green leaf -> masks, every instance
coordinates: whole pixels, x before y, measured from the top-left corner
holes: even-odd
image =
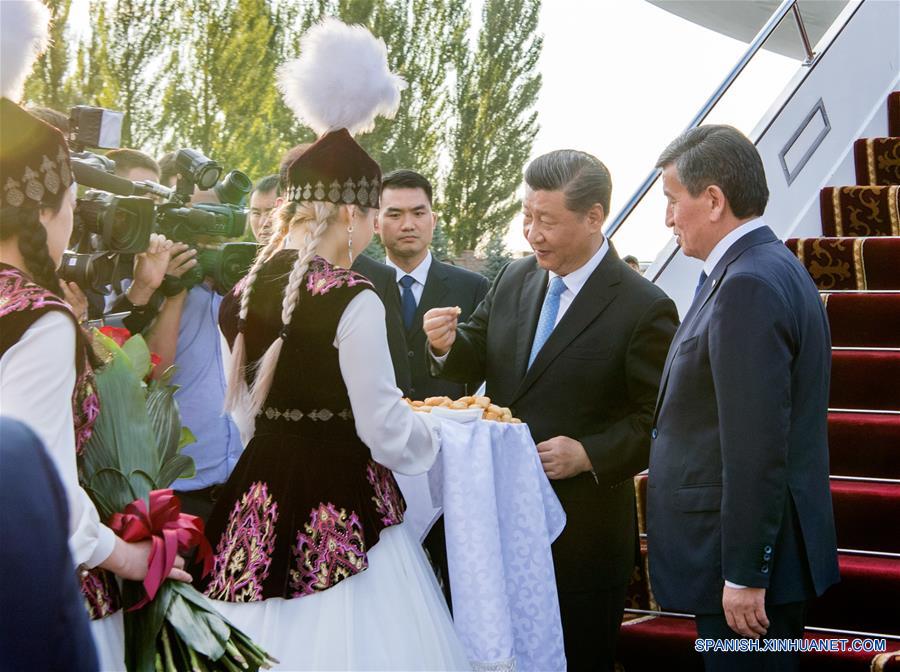
[[[213,660],[217,660],[225,653],[225,643],[230,636],[230,628],[219,618],[207,611],[198,609],[191,603],[177,595],[173,600],[166,614],[166,618],[184,641],[187,646]]]
[[[180,478],[192,478],[195,474],[195,465],[193,460],[190,456],[178,454],[167,460],[162,466],[157,481],[160,488],[169,488],[173,482]]]
[[[154,481],[158,475],[159,459],[157,452],[157,443],[148,414],[141,376],[134,371],[130,357],[110,339],[97,332],[94,339],[111,354],[111,360],[96,374],[96,386],[100,402],[100,413],[94,425],[91,439],[86,446],[82,460],[83,472],[89,483],[92,475],[104,468],[116,468],[126,475],[137,470],[143,471]],[[139,356],[142,339],[130,347]]]
[[[123,511],[126,506],[136,499],[133,494],[128,477],[116,468],[104,468],[94,474],[89,484],[90,491],[100,492],[103,499],[102,505],[105,510],[104,521],[113,513]],[[98,506],[102,503],[95,501]]]
[[[153,601],[137,611],[124,611],[126,664],[129,672],[152,672],[154,668],[159,634],[162,628],[166,613],[175,594],[172,581],[167,581],[162,584]],[[132,581],[124,581],[122,594],[126,608],[138,602],[144,594],[144,589],[141,583]]]
[[[196,438],[189,428],[182,426],[181,430],[181,434],[178,446],[179,450],[188,445],[196,442]]]
[[[122,347],[122,349],[129,358],[134,370],[142,380],[150,373],[151,367],[151,362],[150,351],[145,341],[142,336],[138,334],[133,336],[126,341]]]
[[[143,499],[148,502],[148,497],[151,490],[159,489],[160,486],[145,472],[140,470],[136,470],[129,474],[129,482],[131,489],[135,496],[134,499]]]

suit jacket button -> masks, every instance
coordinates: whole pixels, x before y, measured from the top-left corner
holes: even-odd
[[[415,356],[415,352],[412,350],[411,350],[407,352],[409,358],[413,358]]]
[[[764,553],[763,558],[765,561],[769,561],[771,558],[771,553],[767,552],[768,553]]]
[[[760,569],[761,572],[765,574],[769,572],[769,567],[768,563],[763,563]]]
[[[764,553],[771,553],[773,549],[772,548],[770,545],[766,545],[764,548]]]
[[[652,440],[656,440],[658,436],[658,429],[654,427],[651,432],[651,438]]]

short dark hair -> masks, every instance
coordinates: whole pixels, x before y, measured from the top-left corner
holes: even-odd
[[[534,159],[525,169],[525,182],[531,190],[563,191],[566,199],[566,207],[573,212],[585,213],[596,204],[601,204],[605,215],[609,214],[612,185],[609,171],[601,161],[592,155],[582,151],[567,149],[549,152]]]
[[[659,157],[656,167],[662,169],[674,164],[679,180],[694,198],[709,186],[716,185],[722,190],[734,215],[741,219],[763,215],[769,195],[763,163],[756,148],[748,138],[735,128],[727,125],[705,125],[687,131],[674,140]]]
[[[626,263],[631,264],[638,264],[639,266],[639,260],[633,255],[626,255],[626,256],[621,259]]]
[[[275,191],[277,196],[281,196],[280,181],[280,177],[276,174],[272,174],[259,179],[254,186],[251,195],[256,192],[269,193]]]
[[[158,164],[160,172],[160,183],[166,185],[171,178],[177,178],[178,172],[176,161],[176,152],[168,152],[158,159]]]
[[[279,190],[278,195],[280,195],[290,187],[290,176],[289,174],[291,165],[303,154],[311,147],[311,143],[301,143],[287,150],[281,159],[279,166]]]
[[[134,168],[144,168],[156,173],[158,180],[160,175],[160,166],[151,156],[139,150],[128,148],[113,149],[106,154],[107,158],[112,159],[116,164],[116,174],[120,176],[124,176],[126,172]]]
[[[48,107],[40,106],[30,106],[26,109],[29,113],[60,131],[68,139],[70,131],[70,125],[68,115]]]
[[[408,169],[398,169],[385,174],[382,178],[382,183],[381,188],[382,192],[386,189],[421,189],[425,192],[430,206],[433,202],[433,189],[431,184],[428,179],[418,172]]]

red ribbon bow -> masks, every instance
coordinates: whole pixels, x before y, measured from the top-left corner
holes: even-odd
[[[146,593],[142,600],[128,610],[139,609],[154,599],[159,588],[173,567],[177,554],[198,546],[197,560],[203,562],[203,576],[212,570],[213,559],[211,546],[203,534],[204,523],[199,517],[181,513],[180,501],[171,489],[153,490],[149,494],[149,507],[143,499],[138,499],[127,505],[123,513],[113,513],[109,523],[110,528],[126,542],[135,542],[151,539],[152,546],[148,562],[148,572],[143,582]]]

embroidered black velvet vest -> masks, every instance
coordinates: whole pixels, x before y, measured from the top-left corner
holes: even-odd
[[[381,530],[402,521],[405,504],[391,472],[372,460],[368,447],[358,438],[334,343],[340,318],[353,298],[372,286],[365,278],[316,258],[307,272],[280,357],[270,395],[256,421],[256,432],[225,486],[207,525],[207,535],[216,552],[213,574],[199,584],[209,598],[231,601],[253,601],[274,597],[299,597],[323,591],[367,568],[367,551],[378,541]],[[244,333],[249,363],[257,362],[281,331],[282,293],[297,253],[284,249],[265,264],[253,286]],[[223,300],[219,321],[230,344],[235,339],[242,286]]]

